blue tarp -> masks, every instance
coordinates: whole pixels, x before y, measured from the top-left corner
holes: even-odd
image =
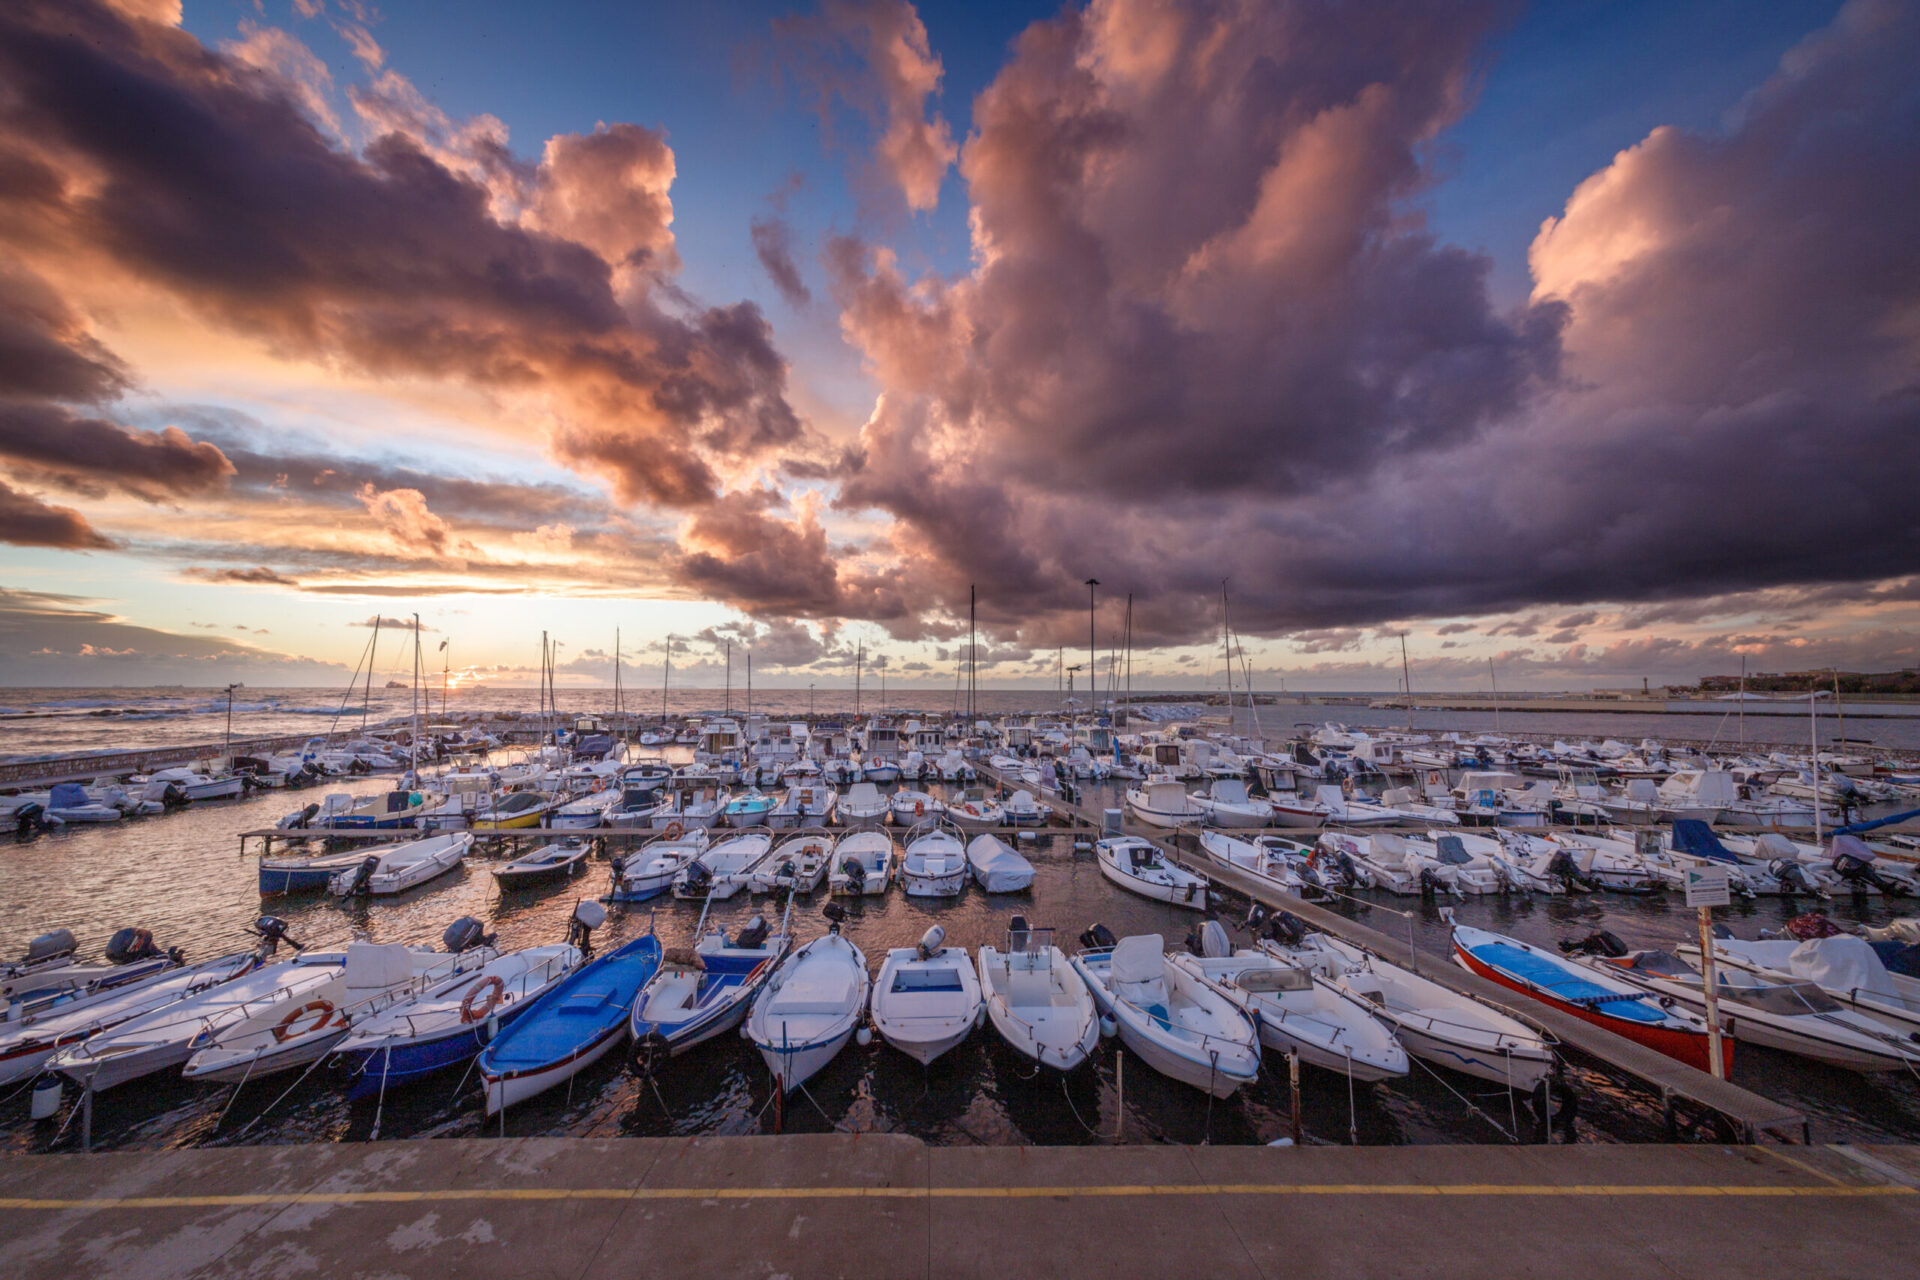
[[[1696,819],[1680,819],[1673,823],[1672,846],[1675,851],[1712,860],[1738,865],[1739,859],[1723,845],[1707,823]]]

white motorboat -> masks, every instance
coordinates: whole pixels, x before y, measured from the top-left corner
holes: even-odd
[[[1846,1008],[1867,1015],[1911,1039],[1920,1035],[1920,980],[1889,971],[1866,939],[1844,935],[1803,941],[1788,939],[1744,940],[1725,936],[1714,941],[1715,964],[1776,982],[1809,982]],[[1697,943],[1685,943],[1676,948],[1682,957],[1697,961],[1700,954]]]
[[[1401,1077],[1409,1071],[1408,1055],[1391,1028],[1375,1016],[1368,1002],[1332,984],[1306,967],[1282,961],[1263,952],[1243,949],[1221,959],[1176,954],[1171,963],[1186,968],[1253,1019],[1264,1045],[1282,1053],[1297,1052],[1302,1061],[1366,1082]]]
[[[764,831],[745,831],[713,842],[672,879],[671,888],[675,898],[726,900],[749,886],[753,871],[766,860],[772,845],[772,835]]]
[[[937,817],[945,812],[945,804],[926,792],[909,789],[894,792],[890,799],[890,807],[893,820],[904,827],[931,817]]]
[[[1420,877],[1423,890],[1428,883],[1441,886],[1458,895],[1484,895],[1497,893],[1514,886],[1503,867],[1481,853],[1470,852],[1458,833],[1436,832],[1428,839],[1415,837],[1404,840],[1408,868]],[[1498,842],[1488,842],[1492,852],[1499,854]]]
[[[1052,807],[1039,802],[1031,790],[1021,789],[1013,792],[1001,805],[1006,825],[1026,827],[1042,827],[1048,822],[1052,814]]]
[[[1868,1015],[1848,1009],[1811,982],[1765,978],[1744,969],[1717,967],[1717,1006],[1724,1032],[1739,1042],[1760,1045],[1849,1070],[1872,1073],[1920,1068],[1920,1044],[1905,1042],[1890,1026]],[[1611,944],[1618,940],[1596,933],[1575,949],[1592,958],[1574,957],[1590,967],[1670,999],[1703,1016],[1706,1011],[1705,984],[1700,972],[1677,956],[1661,950],[1618,951],[1614,945],[1594,945],[1600,938]]]
[[[0,1086],[33,1077],[57,1053],[79,1046],[122,1025],[148,1015],[251,972],[260,965],[267,949],[258,951],[235,953],[190,966],[173,968],[122,987],[111,987],[87,994],[71,993],[65,1002],[38,1007],[29,1002],[25,1010],[0,1025]]]
[[[1259,1038],[1244,1011],[1185,967],[1169,964],[1160,934],[1123,937],[1113,947],[1082,950],[1072,961],[1102,1013],[1115,1019],[1124,1045],[1163,1075],[1224,1098],[1256,1078],[1260,1062]]]
[[[839,795],[828,784],[816,782],[791,785],[766,817],[767,824],[776,830],[823,826],[833,822]]]
[[[1660,891],[1663,886],[1632,844],[1584,832],[1577,833],[1555,832],[1545,836],[1517,833],[1509,838],[1525,847],[1547,844],[1566,856],[1582,877],[1597,887],[1611,891],[1641,894]]]
[[[181,1070],[184,1079],[234,1084],[311,1063],[329,1052],[347,1033],[355,1020],[408,1001],[442,979],[483,967],[499,955],[491,946],[478,945],[454,954],[396,944],[355,941],[346,948],[342,965],[333,980],[282,997],[257,1001],[193,1042],[193,1052]]]
[[[1401,967],[1327,934],[1313,933],[1294,943],[1267,941],[1260,944],[1267,953],[1285,961],[1310,967],[1344,990],[1368,1002],[1393,1029],[1410,1054],[1471,1076],[1525,1091],[1532,1091],[1552,1070],[1553,1052],[1543,1036],[1503,1011]]]
[[[566,830],[592,829],[604,825],[607,815],[620,803],[623,793],[617,789],[607,788],[587,793],[562,804],[549,815],[547,824],[550,828]]]
[[[869,830],[853,832],[841,837],[836,846],[828,878],[830,893],[837,895],[880,895],[886,893],[899,869],[899,853],[891,837],[884,831]]]
[[[1285,828],[1300,829],[1319,828],[1332,820],[1333,810],[1319,800],[1305,797],[1293,791],[1269,791],[1268,799],[1273,825]]]
[[[1007,825],[1003,806],[980,788],[969,788],[963,796],[948,802],[946,815],[953,823],[971,830],[994,828]]]
[[[725,825],[737,829],[770,826],[770,817],[778,801],[776,797],[757,790],[751,790],[746,793],[729,798],[723,806],[722,815]]]
[[[810,894],[820,887],[831,865],[836,843],[833,833],[822,830],[807,830],[782,840],[749,875],[749,889],[755,893],[769,893],[783,891]]]
[[[329,891],[336,896],[391,895],[416,887],[457,868],[470,851],[474,841],[472,833],[458,832],[407,842],[368,853],[358,866],[336,873],[329,884]]]
[[[1029,889],[1034,881],[1035,869],[1030,863],[1002,840],[992,834],[982,833],[969,842],[966,851],[966,859],[975,883],[986,893],[1013,893]]]
[[[631,1036],[642,1056],[661,1048],[671,1057],[741,1024],[759,992],[770,981],[790,945],[789,930],[792,903],[791,896],[779,932],[772,934],[764,917],[755,916],[730,939],[723,928],[704,932],[696,925],[700,940],[692,950],[677,948],[665,952],[661,965],[634,1001],[630,1023]]]
[[[980,986],[988,1018],[1005,1041],[1018,1052],[1042,1065],[1062,1071],[1074,1070],[1091,1054],[1099,1039],[1098,1012],[1089,988],[1058,947],[1052,945],[1052,928],[1030,928],[1024,918],[1015,915],[1005,951],[987,945],[980,948],[976,959]]]
[[[490,869],[502,890],[566,880],[584,871],[591,852],[591,845],[581,837],[575,836],[545,845]]]
[[[1324,896],[1327,886],[1309,860],[1313,846],[1274,835],[1241,838],[1219,831],[1205,830],[1200,833],[1200,847],[1214,862],[1258,879],[1280,892],[1300,897]]]
[[[697,795],[675,792],[652,812],[648,820],[653,829],[664,832],[711,828],[719,822],[725,802],[712,793]]]
[[[235,798],[241,794],[246,780],[242,775],[210,775],[185,767],[159,769],[149,775],[142,791],[142,799],[165,803],[181,799],[200,801]]]
[[[840,821],[849,828],[876,826],[884,823],[891,809],[890,799],[879,792],[873,781],[863,781],[852,785],[846,794],[840,798],[837,807]]]
[[[925,1065],[962,1042],[983,1019],[982,987],[965,948],[942,946],[945,931],[937,925],[930,928],[915,947],[892,949],[887,954],[871,993],[871,1014],[874,1027],[888,1043]]]
[[[1250,796],[1244,781],[1234,778],[1215,778],[1202,790],[1192,794],[1191,799],[1204,813],[1206,822],[1216,828],[1235,829],[1267,827],[1273,821],[1273,806],[1269,801]]]
[[[971,783],[977,779],[976,769],[966,759],[959,747],[950,745],[933,767],[941,781],[952,783]]]
[[[666,834],[625,855],[617,855],[611,860],[612,886],[608,900],[615,902],[639,902],[649,900],[667,891],[686,867],[706,850],[711,837],[705,828],[696,828],[689,831],[669,830]]]
[[[75,824],[119,821],[125,816],[120,808],[108,803],[96,801],[88,795],[84,787],[76,783],[62,783],[51,787],[45,807],[45,815],[64,823]]]
[[[1095,847],[1100,870],[1106,878],[1121,887],[1145,897],[1198,910],[1206,909],[1209,881],[1170,862],[1159,847],[1142,838],[1122,836],[1098,841]]]
[[[1325,821],[1330,824],[1348,828],[1406,824],[1423,821],[1459,822],[1457,814],[1422,805],[1423,812],[1397,808],[1373,801],[1360,794],[1347,796],[1341,787],[1324,784],[1317,789],[1316,799],[1327,815]],[[1276,819],[1280,808],[1276,801]]]
[[[1125,794],[1126,807],[1143,823],[1165,829],[1174,829],[1197,825],[1208,818],[1207,811],[1186,790],[1183,784],[1176,779],[1160,776],[1148,780],[1137,787],[1128,789]]]
[[[905,851],[900,873],[907,895],[914,897],[956,897],[963,889],[968,875],[969,865],[964,844],[959,831],[949,823],[939,819],[930,819],[913,827],[905,838]]]
[[[777,969],[769,983],[754,1000],[746,1021],[745,1036],[757,1047],[780,1089],[788,1092],[803,1084],[831,1060],[852,1036],[866,1008],[871,984],[863,952],[842,934],[836,921],[827,933],[791,954]]]

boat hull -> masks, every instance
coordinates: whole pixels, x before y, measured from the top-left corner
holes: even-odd
[[[622,1020],[593,1038],[589,1043],[566,1058],[539,1068],[494,1074],[483,1069],[480,1074],[484,1085],[486,1114],[491,1116],[503,1109],[529,1099],[569,1079],[590,1067],[627,1038],[629,1029],[626,1019]]]
[[[831,1037],[799,1046],[784,1047],[756,1044],[770,1072],[784,1091],[790,1092],[804,1083],[833,1060],[853,1035],[856,1026],[851,1021],[845,1030]]]
[[[1190,885],[1164,885],[1125,875],[1104,858],[1099,863],[1102,874],[1110,881],[1131,892],[1150,899],[1197,910],[1205,910],[1207,905],[1206,885],[1202,883]]]

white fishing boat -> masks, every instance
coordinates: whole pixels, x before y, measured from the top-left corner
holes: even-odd
[[[983,891],[991,893],[1013,893],[1030,889],[1035,877],[1035,870],[1031,863],[998,837],[984,833],[975,837],[967,846],[966,859],[974,881]]]
[[[584,872],[592,846],[581,837],[575,836],[548,844],[489,869],[502,890],[567,880]]]
[[[1775,981],[1808,982],[1845,1007],[1878,1020],[1916,1044],[1920,1035],[1920,980],[1890,971],[1866,939],[1846,935],[1800,941],[1789,938],[1752,941],[1729,937],[1714,939],[1715,964]],[[1675,949],[1684,958],[1697,961],[1700,954],[1697,943],[1684,943]]]
[[[833,821],[839,795],[828,784],[816,782],[791,785],[767,815],[767,824],[776,830],[824,826]],[[871,784],[855,784],[868,786],[871,790]]]
[[[780,1090],[790,1092],[822,1069],[851,1038],[865,1010],[871,985],[864,953],[841,933],[838,920],[829,932],[789,955],[751,1005],[744,1032],[761,1054]]]
[[[1032,791],[1024,789],[1014,791],[1001,805],[1006,825],[1025,827],[1044,827],[1052,815],[1052,806],[1039,802]]]
[[[1267,827],[1273,821],[1273,806],[1269,801],[1251,796],[1244,781],[1234,778],[1215,778],[1199,792],[1192,793],[1191,799],[1202,811],[1208,824],[1216,828],[1234,829]]]
[[[660,967],[637,996],[632,1009],[630,1031],[640,1056],[662,1049],[671,1057],[740,1025],[760,991],[771,979],[790,945],[789,928],[792,904],[791,897],[779,932],[771,932],[764,917],[755,916],[730,939],[724,929],[694,930],[700,941],[691,949],[676,948],[665,951]]]
[[[890,796],[890,807],[893,819],[898,825],[909,826],[930,817],[936,817],[946,812],[944,803],[926,792],[903,788]]]
[[[701,900],[705,899],[724,900],[747,888],[753,872],[767,857],[771,849],[772,835],[764,831],[745,831],[713,842],[672,879],[671,888],[675,898]]]
[[[1260,1062],[1259,1039],[1243,1010],[1186,968],[1169,964],[1160,934],[1123,937],[1113,947],[1082,950],[1072,961],[1103,1014],[1115,1019],[1124,1045],[1162,1075],[1224,1098],[1256,1078]]]
[[[711,828],[719,822],[725,802],[712,793],[696,794],[674,792],[658,807],[653,811],[648,821],[653,829],[664,832]]]
[[[738,829],[768,826],[770,816],[778,802],[777,798],[757,790],[751,790],[743,794],[734,796],[725,801],[721,815],[726,826]]]
[[[1311,968],[1344,990],[1368,1002],[1393,1029],[1410,1054],[1466,1074],[1523,1091],[1532,1091],[1552,1070],[1553,1050],[1540,1034],[1508,1014],[1327,934],[1311,933],[1296,941],[1264,941],[1261,949],[1281,960]]]
[[[841,837],[836,846],[828,878],[830,892],[835,895],[879,895],[887,893],[899,868],[899,853],[891,837],[884,831],[869,830],[850,833]]]
[[[1123,836],[1098,841],[1095,846],[1099,868],[1107,879],[1127,890],[1152,899],[1198,910],[1206,909],[1209,881],[1172,863],[1158,846],[1142,838]]]
[[[1328,887],[1310,861],[1313,846],[1278,836],[1268,835],[1243,838],[1220,831],[1205,830],[1200,833],[1200,848],[1215,863],[1253,877],[1280,892],[1300,897],[1322,897]]]
[[[1316,799],[1305,797],[1293,791],[1270,791],[1268,799],[1273,825],[1284,828],[1305,829],[1322,827],[1332,820],[1333,809]]]
[[[1155,827],[1171,829],[1197,825],[1207,819],[1207,812],[1186,790],[1182,783],[1170,777],[1158,776],[1125,791],[1126,807],[1142,822]]]
[[[852,785],[846,794],[839,799],[837,807],[840,821],[849,828],[877,826],[884,823],[891,810],[891,803],[888,797],[880,793],[873,781],[863,781]]]
[[[925,1065],[962,1042],[984,1016],[981,984],[965,948],[943,946],[944,930],[938,925],[930,927],[916,946],[889,950],[871,992],[871,1015],[874,1026],[885,1041]]]
[[[988,1018],[1008,1045],[1041,1065],[1062,1071],[1071,1071],[1085,1061],[1099,1041],[1099,1016],[1091,991],[1058,947],[1052,945],[1052,928],[1030,928],[1023,917],[1015,915],[1005,951],[987,945],[980,948],[976,959],[980,986]]]
[[[339,897],[396,894],[423,884],[458,867],[471,850],[474,840],[472,833],[458,832],[407,842],[368,853],[358,866],[336,873],[329,884],[329,892]]]
[[[1306,967],[1286,962],[1262,952],[1242,949],[1227,957],[1215,958],[1175,955],[1171,963],[1187,969],[1254,1020],[1263,1044],[1281,1053],[1297,1052],[1303,1062],[1369,1082],[1404,1076],[1409,1071],[1408,1055],[1390,1027],[1375,1016],[1369,1003],[1323,979]]]
[[[970,783],[977,780],[977,772],[957,745],[950,745],[937,761],[933,767],[940,780],[949,783]]]
[[[340,970],[332,980],[281,997],[253,1002],[193,1042],[193,1052],[182,1068],[183,1079],[233,1084],[315,1062],[345,1037],[355,1020],[408,1001],[439,980],[480,968],[499,954],[489,945],[477,945],[453,954],[399,944],[379,944],[358,941],[348,944]]]
[[[958,895],[964,887],[968,873],[968,864],[961,834],[951,824],[939,819],[930,819],[915,826],[904,839],[905,850],[900,873],[907,895],[914,897],[949,897]]]
[[[142,799],[165,803],[179,799],[203,801],[240,797],[245,785],[244,777],[236,774],[210,775],[187,767],[175,767],[158,770],[149,775],[141,793]]]
[[[994,828],[1007,825],[1003,806],[980,788],[969,788],[962,796],[948,802],[946,815],[955,825],[971,830]]]
[[[782,840],[749,875],[749,889],[755,893],[791,892],[810,894],[819,888],[831,865],[837,839],[832,833],[822,830],[807,830]]]
[[[711,838],[705,827],[686,831],[670,828],[660,838],[650,841],[637,850],[611,859],[612,885],[608,900],[615,902],[639,902],[649,900],[669,890],[676,877],[709,847]]]
[[[557,807],[548,818],[547,825],[551,828],[565,830],[581,830],[597,828],[605,824],[606,817],[621,801],[623,793],[617,789],[606,787],[600,790],[590,791]]]

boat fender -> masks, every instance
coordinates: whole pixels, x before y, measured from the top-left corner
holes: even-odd
[[[276,1042],[283,1042],[293,1037],[315,1033],[326,1027],[335,1010],[335,1005],[324,999],[315,999],[291,1011],[273,1028],[272,1033]],[[295,1024],[304,1017],[315,1012],[319,1015],[317,1020],[310,1026],[295,1031]]]
[[[499,975],[490,975],[474,987],[463,1000],[461,1007],[461,1018],[464,1025],[484,1020],[491,1023],[494,1012],[504,994],[504,981]]]
[[[35,1121],[50,1120],[57,1114],[63,1098],[63,1079],[56,1073],[48,1073],[37,1080],[32,1088],[30,1118]]]
[[[872,1044],[873,1036],[872,1028],[863,1024],[856,1033],[856,1042],[861,1047],[866,1047]]]
[[[1111,1038],[1118,1033],[1118,1023],[1112,1016],[1102,1014],[1099,1019],[1099,1034],[1105,1038]]]

